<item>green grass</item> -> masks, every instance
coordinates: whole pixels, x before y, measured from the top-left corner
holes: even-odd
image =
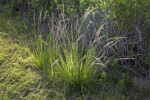
[[[128,89],[121,89],[118,84],[113,83],[109,77],[105,79],[106,74],[101,78],[101,72],[102,72],[100,63],[97,59],[96,52],[95,48],[91,46],[83,53],[82,48],[84,48],[82,44],[79,43],[80,37],[68,43],[64,42],[60,45],[57,41],[51,42],[56,39],[49,36],[47,40],[44,40],[42,36],[39,35],[38,39],[33,43],[32,48],[33,49],[29,48],[30,42],[31,37],[26,43],[20,42],[22,37],[24,40],[29,34],[20,33],[20,35],[14,33],[14,28],[16,31],[23,30],[24,33],[26,29],[22,28],[22,24],[18,24],[19,22],[11,18],[10,23],[16,23],[14,27],[7,27],[7,21],[4,17],[0,18],[0,34],[0,99],[5,100],[9,100],[13,99],[15,100],[19,99],[24,100],[66,100],[64,99],[74,100],[78,99],[81,100],[85,100],[89,99],[96,100],[98,99],[103,100],[139,100],[145,97],[142,97],[141,92],[131,87],[125,87]],[[8,30],[4,30],[5,26]],[[3,34],[3,29],[5,32]],[[27,45],[23,45],[27,43]]]
[[[90,87],[92,83],[96,78],[98,75],[99,70],[98,70],[100,66],[96,66],[96,59],[93,57],[95,56],[94,53],[96,51],[88,50],[87,54],[84,55],[78,51],[78,47],[74,45],[72,45],[71,50],[64,48],[62,49],[63,55],[61,53],[59,56],[59,60],[55,67],[56,67],[56,74],[58,75],[57,78],[72,86],[72,87],[82,89],[80,88]],[[81,56],[82,55],[84,56]]]
[[[46,40],[48,41],[44,42],[41,35],[39,35],[38,38],[34,44],[33,42],[33,52],[35,56],[36,60],[35,58],[34,63],[36,64],[37,68],[38,68],[45,71],[52,80],[54,77],[54,68],[53,68],[55,63],[58,58],[59,52],[57,52],[58,50],[57,45],[52,44],[50,40]]]
[[[15,38],[13,37],[17,34],[13,35],[13,30],[9,29],[11,30],[4,31],[10,33],[11,35],[3,33],[3,28],[1,28],[7,24],[2,22],[8,22],[5,20],[0,20],[0,32],[1,30],[0,37],[0,100],[19,100],[17,99],[26,100],[39,100],[43,99],[45,100],[48,98],[52,98],[50,99],[56,98],[54,99],[61,98],[61,93],[60,93],[55,90],[51,82],[47,81],[47,77],[43,76],[42,75],[43,72],[37,69],[34,63],[34,59],[35,59],[32,53],[29,48],[25,45],[23,43],[23,45]],[[50,86],[51,86],[51,88],[47,88]]]

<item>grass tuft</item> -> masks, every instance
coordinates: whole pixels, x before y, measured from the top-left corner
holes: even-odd
[[[64,55],[59,55],[59,61],[56,65],[56,70],[58,75],[57,78],[74,87],[75,88],[80,88],[80,89],[85,87],[89,87],[98,75],[98,67],[94,65],[96,65],[96,59],[92,56],[96,56],[94,54],[95,51],[88,50],[87,54],[83,55],[85,56],[80,56],[84,54],[82,54],[74,47],[73,46],[71,50],[65,49],[63,49]]]

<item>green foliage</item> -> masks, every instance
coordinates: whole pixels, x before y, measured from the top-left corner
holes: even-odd
[[[148,9],[150,5],[149,4],[150,1],[148,0],[107,0],[106,2],[109,8],[109,10],[113,11],[113,13],[115,17],[116,18],[121,20],[125,20],[129,22],[126,22],[129,24],[135,22],[133,21],[137,21],[139,16],[143,16],[145,13],[148,19],[149,13],[148,14],[149,10]]]
[[[134,29],[136,29],[134,28],[138,26],[137,25],[143,29],[140,30],[143,30],[143,34],[144,36],[149,32],[145,30],[149,30],[148,29],[147,25],[148,27],[150,24],[150,15],[149,11],[150,5],[150,1],[148,0],[111,0],[111,3],[110,0],[106,0],[108,1],[107,4],[109,5],[108,10],[108,14],[113,14],[113,18],[118,22],[115,22],[119,29],[120,29],[122,35],[126,30],[128,33],[128,37],[132,36],[136,33]],[[147,37],[143,37],[144,40],[148,40],[148,38]],[[146,26],[144,27],[140,26],[142,25]]]
[[[118,60],[114,60],[111,64],[112,69],[114,70],[118,70],[119,67]]]
[[[95,79],[98,75],[99,70],[97,64],[96,64],[97,62],[95,58],[95,49],[92,47],[86,50],[88,52],[84,53],[79,51],[78,43],[73,43],[70,45],[66,47],[68,48],[63,47],[61,52],[59,56],[59,62],[56,64],[55,69],[56,67],[56,72],[58,76],[57,75],[57,80],[60,80],[67,84],[71,85],[72,86],[76,89],[89,88],[94,81]]]
[[[118,83],[119,85],[123,90],[126,86],[126,84],[124,79],[120,80]]]
[[[39,12],[41,9],[45,12],[46,11],[51,14],[53,12],[60,12],[64,7],[65,13],[69,16],[71,16],[75,14],[77,15],[80,14],[84,14],[84,12],[96,7],[98,6],[96,5],[98,2],[97,0],[95,3],[95,0],[23,0],[25,1],[19,0],[11,0],[7,2],[3,1],[0,5],[2,5],[9,10],[9,13],[13,14],[15,12],[23,13],[25,12],[32,13],[30,12],[34,13],[32,12],[37,11]],[[53,13],[56,14],[58,17],[57,13]]]
[[[81,12],[84,13],[86,11],[90,11],[88,10],[92,9],[96,7],[95,3],[96,4],[95,0],[80,0],[80,7],[79,7]]]
[[[127,74],[122,74],[122,79],[118,82],[119,86],[123,89],[125,89],[125,87],[129,86],[131,82],[131,77],[130,79],[129,73],[125,73]]]
[[[143,86],[143,92],[142,90],[143,94],[144,95],[146,96],[148,93],[148,86],[146,85]]]
[[[57,47],[57,43],[56,45],[52,44],[50,38],[51,40],[51,36],[45,43],[43,39],[42,40],[42,35],[39,35],[38,38],[38,40],[35,46],[34,52],[36,59],[35,58],[35,63],[38,67],[39,68],[47,72],[52,79],[54,75],[54,67],[53,69],[55,61],[58,59],[59,52],[56,52],[60,49],[58,48]]]
[[[1,53],[0,56],[0,66],[4,61],[4,57]]]
[[[138,86],[137,85],[137,77],[134,77],[133,82],[134,87]]]
[[[107,56],[104,56],[104,61],[107,61]]]
[[[101,77],[104,79],[108,79],[108,76],[106,72],[104,70],[101,74]]]
[[[23,48],[18,45],[12,43],[15,41],[10,41],[7,36],[5,40],[0,37],[0,52],[5,52],[8,56],[2,58],[3,63],[0,67],[0,99],[29,99],[29,100],[40,99],[44,100],[51,99],[72,99],[70,100],[79,99],[93,99],[108,100],[115,99],[113,100],[130,99],[128,100],[135,98],[135,100],[137,95],[132,92],[129,96],[125,95],[117,91],[120,90],[116,88],[115,84],[111,85],[106,81],[102,84],[101,83],[102,87],[98,84],[99,80],[98,75],[101,75],[102,78],[106,79],[109,77],[105,71],[102,72],[100,59],[96,57],[96,51],[95,47],[91,44],[92,46],[86,49],[84,53],[83,53],[82,49],[84,45],[77,41],[80,38],[68,42],[69,39],[66,39],[67,43],[61,41],[61,39],[65,41],[63,32],[60,37],[59,34],[60,31],[58,31],[58,35],[54,38],[52,36],[48,36],[47,39],[43,39],[43,35],[38,35],[38,39],[36,40],[36,44],[32,39],[32,41],[35,46],[33,50],[35,54],[33,58],[27,47]],[[92,91],[87,89],[86,88],[84,92],[80,91],[75,91],[70,93],[73,95],[68,95],[70,92],[68,88],[66,90],[66,84],[71,85],[73,89],[75,88],[94,87]],[[122,74],[122,81],[119,83],[121,87],[127,86],[123,84],[129,84],[129,79],[128,74]],[[40,75],[43,71],[51,77],[49,80],[47,77]],[[32,61],[35,56],[35,60],[34,62],[38,68],[43,70],[36,70],[34,65]],[[114,66],[118,66],[118,62],[114,60]],[[22,26],[17,23],[15,19],[14,25]],[[103,60],[107,62],[108,58],[105,56]],[[55,85],[61,80],[60,86]],[[4,26],[5,27],[4,23],[0,22],[2,23],[0,29]],[[17,35],[13,35],[13,31],[11,35],[17,37]],[[1,46],[5,48],[5,50],[1,49]],[[108,84],[104,87],[104,83]],[[65,35],[69,34],[70,34],[70,30],[69,32]],[[51,79],[55,79],[52,82]],[[54,85],[55,89],[52,89]],[[21,28],[19,27],[17,31]],[[61,36],[62,38],[59,40]],[[49,83],[54,82],[51,84]],[[0,56],[1,57],[1,53]]]

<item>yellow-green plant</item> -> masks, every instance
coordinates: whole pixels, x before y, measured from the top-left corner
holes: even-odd
[[[86,19],[88,16],[94,9],[86,13],[85,14],[81,19],[81,24],[78,23],[78,20],[77,22],[78,26],[76,25],[75,27],[71,26],[71,27],[67,25],[71,25],[65,22],[67,21],[64,19],[60,22],[56,20],[54,25],[54,23],[52,19],[51,32],[50,37],[52,37],[47,40],[49,41],[44,41],[41,35],[40,37],[39,35],[37,48],[35,54],[36,52],[36,59],[37,59],[36,63],[38,67],[46,71],[52,77],[56,80],[69,85],[79,89],[86,87],[90,87],[91,83],[95,81],[96,77],[101,74],[99,73],[104,69],[102,69],[108,62],[109,58],[108,61],[105,56],[105,60],[105,61],[101,59],[106,55],[104,53],[121,39],[117,37],[109,39],[103,41],[102,38],[105,37],[100,35],[102,29],[105,24],[101,25],[97,30],[95,33],[95,31],[91,33],[88,32],[91,23],[90,21],[87,25],[85,22],[89,21]],[[89,34],[90,38],[87,38]],[[106,62],[105,64],[103,63]]]
[[[55,45],[51,43],[51,40],[46,41],[46,42],[43,40],[41,35],[39,35],[37,43],[34,51],[35,55],[36,58],[35,63],[37,66],[39,68],[47,72],[52,79],[54,75],[53,63],[54,65],[55,63],[56,59],[57,61],[57,56],[59,52],[57,52],[59,49],[57,44],[55,44]]]
[[[76,88],[79,88],[86,87],[90,86],[90,83],[94,81],[98,74],[98,69],[100,68],[96,65],[97,63],[96,58],[94,58],[95,56],[95,49],[88,49],[86,54],[83,55],[83,54],[78,51],[78,49],[77,45],[72,45],[71,49],[70,50],[66,48],[63,49],[63,54],[59,55],[59,63],[56,64],[57,73],[58,75],[58,79],[59,79],[68,84]],[[81,56],[82,55],[84,56]]]

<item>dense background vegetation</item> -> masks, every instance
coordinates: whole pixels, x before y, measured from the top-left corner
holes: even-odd
[[[130,87],[134,87],[133,83],[138,83],[136,78],[150,79],[150,47],[149,43],[150,33],[150,0],[0,0],[0,12],[6,15],[11,17],[15,16],[15,19],[25,21],[30,23],[23,23],[24,25],[23,31],[15,32],[20,36],[26,32],[28,37],[34,37],[32,45],[30,42],[29,46],[35,58],[33,61],[35,65],[41,70],[48,75],[49,79],[55,83],[56,81],[65,84],[65,86],[73,87],[73,91],[82,91],[81,95],[84,94],[83,90],[87,91],[86,89],[90,90],[94,82],[101,84],[116,84],[120,88],[123,93],[127,93],[122,95],[118,94],[119,98],[125,99],[124,95],[128,95],[125,97],[129,99],[137,98],[131,96],[126,92]],[[142,85],[142,92],[144,95],[147,94],[148,85]],[[93,85],[97,87],[97,84]]]

